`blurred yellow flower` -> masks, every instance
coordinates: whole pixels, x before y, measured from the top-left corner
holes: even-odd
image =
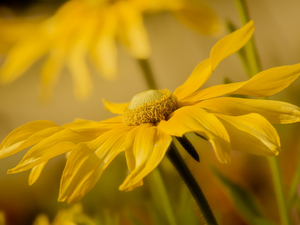
[[[6,224],[5,220],[5,216],[3,211],[0,211],[0,225],[5,225]]]
[[[204,5],[187,4],[186,1],[177,0],[171,1],[149,0],[73,0],[67,2],[51,17],[41,22],[11,48],[0,70],[0,82],[3,84],[8,84],[19,77],[35,62],[44,55],[48,54],[41,70],[41,92],[43,98],[49,98],[53,86],[57,80],[64,66],[68,67],[73,79],[75,96],[79,99],[83,100],[90,96],[93,87],[89,72],[89,68],[86,62],[86,58],[88,55],[95,67],[102,76],[110,80],[114,78],[116,74],[117,64],[117,49],[115,39],[117,38],[126,45],[133,57],[141,59],[149,58],[150,48],[147,33],[143,23],[142,13],[159,10],[171,10],[187,24],[204,33],[209,34],[214,33],[218,27],[218,21],[213,11],[208,7]],[[12,27],[6,27],[1,33],[11,32]],[[16,29],[25,28],[25,25],[20,24]]]
[[[235,94],[248,95],[257,97],[270,96],[282,90],[292,83],[300,74],[300,64],[273,68],[259,73],[248,81],[236,83],[218,85],[197,91],[207,80],[220,62],[243,47],[251,37],[254,31],[254,26],[252,21],[242,28],[222,38],[212,49],[209,58],[199,63],[185,83],[177,88],[173,94],[167,90],[151,90],[135,95],[130,103],[117,104],[104,101],[106,108],[113,113],[123,115],[99,122],[78,119],[71,123],[59,126],[49,121],[37,121],[26,124],[11,132],[1,144],[0,149],[0,159],[14,154],[30,146],[34,145],[15,168],[9,170],[8,173],[16,173],[31,169],[30,184],[34,183],[47,161],[56,156],[70,151],[61,181],[59,200],[73,203],[81,199],[96,183],[107,166],[120,152],[125,151],[128,166],[130,173],[118,189],[128,191],[142,185],[143,178],[158,166],[165,155],[174,135],[180,137],[189,132],[194,132],[204,137],[211,143],[217,158],[222,163],[229,163],[231,150],[241,151],[256,154],[262,156],[276,156],[280,149],[280,141],[277,133],[271,123],[277,123],[282,124],[298,122],[300,118],[300,107],[284,102],[269,100],[237,98],[233,97],[220,97],[229,94]]]
[[[27,20],[23,18],[5,19],[4,19],[0,17],[0,28],[1,26],[0,33],[0,55],[4,55],[15,42],[19,40],[23,36],[28,34],[34,27],[36,25],[37,19],[29,19]]]
[[[51,225],[49,224],[56,225],[73,225],[79,224],[92,225],[96,225],[96,224],[91,218],[84,214],[82,207],[83,206],[79,203],[74,205],[68,209],[63,209],[59,211],[53,220],[51,224],[47,216],[43,214],[38,215],[36,219],[35,220],[33,225]]]

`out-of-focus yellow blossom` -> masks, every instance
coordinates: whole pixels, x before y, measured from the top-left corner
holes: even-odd
[[[137,5],[142,9],[140,10],[150,13],[156,13],[162,11],[169,11],[173,13],[178,19],[186,25],[199,32],[208,35],[212,35],[216,33],[219,29],[220,24],[216,15],[212,9],[208,6],[200,1],[188,0],[163,0],[165,1],[159,0],[131,0]]]
[[[6,224],[5,220],[5,216],[3,211],[0,211],[0,225],[5,225]]]
[[[248,81],[214,86],[198,90],[207,80],[220,62],[243,47],[251,37],[254,31],[254,26],[252,21],[242,28],[222,38],[211,50],[210,57],[199,63],[185,83],[177,88],[173,94],[167,90],[150,90],[136,95],[131,102],[121,104],[105,102],[106,108],[113,113],[122,115],[106,120],[98,122],[79,119],[69,124],[59,126],[49,121],[37,121],[26,124],[12,131],[0,145],[0,159],[12,155],[30,146],[34,145],[15,168],[9,170],[8,173],[16,173],[32,169],[31,177],[36,180],[47,161],[56,156],[71,151],[62,176],[60,189],[59,200],[73,203],[81,199],[96,183],[105,169],[120,152],[125,151],[128,166],[130,173],[118,189],[129,191],[143,184],[143,178],[158,166],[165,155],[173,136],[182,136],[189,132],[195,132],[204,137],[211,143],[217,158],[222,163],[229,163],[231,150],[246,152],[262,156],[273,156],[278,155],[280,148],[280,142],[277,132],[271,124],[284,124],[298,122],[300,118],[300,108],[289,103],[271,100],[250,99],[221,96],[231,94],[249,95],[256,97],[270,96],[282,90],[291,84],[300,74],[300,64],[272,68],[259,73]]]
[[[74,225],[79,224],[92,225],[96,225],[96,223],[89,217],[83,213],[82,205],[78,203],[74,205],[68,209],[63,209],[58,212],[54,219],[52,223],[50,223],[48,218],[45,214],[40,214],[36,219],[33,225]]]
[[[33,29],[36,24],[36,20],[34,19],[17,18],[5,19],[0,17],[0,55],[2,55],[6,53],[13,44],[25,35],[26,35]]]
[[[36,61],[44,55],[48,55],[41,68],[41,85],[42,97],[47,98],[50,96],[52,88],[56,81],[64,66],[70,71],[74,82],[74,86],[75,96],[79,99],[84,100],[91,94],[93,85],[90,78],[89,69],[85,59],[88,55],[98,72],[107,79],[112,79],[115,77],[117,68],[117,49],[115,39],[117,38],[126,45],[133,57],[141,59],[149,58],[150,48],[147,33],[143,23],[143,13],[151,11],[171,10],[189,25],[197,27],[202,32],[208,34],[215,32],[218,25],[216,17],[212,10],[206,6],[202,5],[188,4],[184,1],[178,0],[171,1],[145,0],[72,0],[67,2],[51,17],[43,21],[11,48],[0,70],[0,83],[7,84],[13,81],[19,77]],[[14,29],[25,28],[21,23]]]
[[[34,225],[50,225],[50,222],[47,216],[48,215],[43,214],[39,214],[36,218],[33,224]]]

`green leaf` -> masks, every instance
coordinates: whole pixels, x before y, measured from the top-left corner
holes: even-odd
[[[253,195],[247,190],[246,190],[241,186],[240,185],[235,183],[228,178],[226,177],[222,174],[215,168],[211,166],[211,169],[214,174],[218,180],[226,190],[231,200],[240,214],[249,224],[254,225],[269,225],[274,224],[263,218],[263,215],[261,211],[262,211],[260,206]]]

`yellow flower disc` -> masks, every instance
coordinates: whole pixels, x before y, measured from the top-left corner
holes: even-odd
[[[168,90],[150,90],[138,94],[134,96],[125,112],[123,116],[123,121],[125,124],[130,126],[135,125],[139,125],[145,123],[155,123],[165,119],[169,114],[178,109],[178,101],[175,95],[174,95]]]

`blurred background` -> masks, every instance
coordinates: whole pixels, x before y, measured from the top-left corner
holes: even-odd
[[[127,102],[136,94],[148,89],[137,59],[130,54],[124,44],[117,42],[117,77],[111,81],[104,78],[88,63],[94,88],[89,98],[84,101],[78,101],[73,93],[73,81],[70,72],[64,68],[54,89],[51,99],[45,102],[39,98],[40,72],[45,56],[39,59],[12,83],[0,86],[0,139],[2,140],[15,128],[34,120],[50,120],[60,125],[80,118],[97,121],[109,118],[114,115],[104,109],[102,102],[103,98],[113,102]],[[211,36],[200,33],[179,21],[170,10],[161,10],[157,12],[143,14],[143,23],[147,32],[151,50],[149,61],[158,87],[173,90],[187,79],[196,65],[209,56],[210,49],[219,39],[227,34],[226,24],[229,20],[238,28],[242,26],[234,0],[200,0],[213,10],[218,18],[220,29]],[[188,164],[203,190],[220,224],[247,224],[234,206],[226,191],[211,172],[209,166],[214,165],[225,175],[255,195],[265,214],[270,220],[278,223],[279,218],[268,166],[265,158],[232,152],[232,163],[224,166],[218,162],[209,144],[191,136],[200,156],[200,164],[186,155]],[[7,175],[6,171],[18,164],[26,150],[0,161],[0,211],[4,212],[7,225],[22,224],[32,224],[39,213],[44,213],[52,220],[60,209],[68,208],[67,203],[57,203],[59,182],[65,163],[65,156],[61,156],[49,161],[37,182],[31,186],[27,185],[29,172]],[[250,16],[254,21],[256,29],[254,36],[263,70],[273,67],[300,63],[300,45],[299,14],[300,2],[296,0],[283,1],[277,0],[247,1]],[[98,183],[81,201],[85,213],[91,217],[97,216],[101,218],[108,216],[119,218],[119,224],[132,224],[128,218],[129,213],[144,224],[158,224],[150,212],[154,205],[149,182],[145,178],[145,185],[129,193],[119,191],[118,187],[126,176],[127,169],[124,155],[120,154],[105,172]],[[65,1],[57,0],[8,1],[0,0],[0,65],[5,61],[7,53],[18,40],[35,31],[36,24],[54,14]],[[282,150],[279,156],[285,191],[288,191],[298,161],[300,124],[275,126],[281,138]],[[234,82],[242,81],[248,79],[239,57],[235,54],[222,62],[204,87],[220,84],[227,78]],[[181,211],[178,194],[185,192],[183,183],[166,158],[162,164],[164,179],[175,211]],[[289,87],[271,98],[300,106],[299,90],[300,80],[298,79]],[[191,196],[187,195],[188,202],[195,219],[194,224],[201,223],[201,216]],[[7,35],[7,27],[11,29],[12,35]],[[78,30],[84,29],[78,25]],[[24,54],[18,57],[28,57]]]

